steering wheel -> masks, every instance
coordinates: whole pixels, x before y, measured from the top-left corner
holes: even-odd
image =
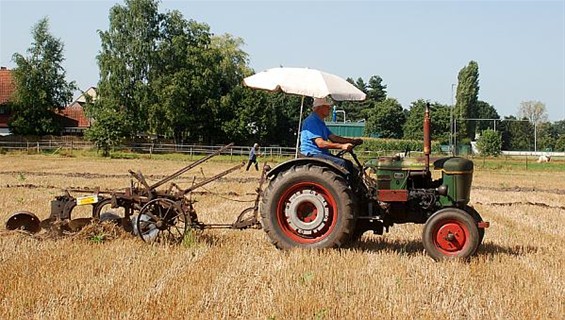
[[[343,150],[339,151],[336,155],[336,157],[343,157],[343,155],[345,155],[347,153],[352,153],[353,151],[353,149],[349,150]]]
[[[360,139],[356,139],[355,142],[352,143],[353,146],[351,150],[343,150],[339,151],[336,155],[338,157],[343,157],[344,154],[349,153],[351,154],[353,158],[356,158],[354,152],[353,154],[353,149],[357,146],[363,143],[364,142]]]

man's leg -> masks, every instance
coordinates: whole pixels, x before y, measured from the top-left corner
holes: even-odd
[[[246,171],[248,171],[251,165],[252,161],[250,159],[247,164]]]
[[[354,176],[357,177],[359,173],[359,171],[351,161],[343,158],[337,157],[333,155],[321,154],[317,154],[319,155],[313,155],[313,157],[315,157],[331,161],[336,164],[344,168]]]

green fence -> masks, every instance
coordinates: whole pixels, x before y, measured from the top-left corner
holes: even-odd
[[[364,133],[365,123],[361,122],[362,123],[353,123],[347,122],[343,123],[335,122],[326,122],[327,126],[333,134],[346,137],[363,137]]]

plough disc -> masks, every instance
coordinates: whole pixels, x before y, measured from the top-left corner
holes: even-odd
[[[27,231],[31,233],[36,233],[41,230],[40,221],[38,217],[34,214],[30,212],[26,211],[17,212],[10,217],[6,223],[6,228],[9,230],[22,230]]]

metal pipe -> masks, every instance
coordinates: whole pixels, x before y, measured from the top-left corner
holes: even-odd
[[[162,180],[157,182],[149,187],[151,191],[166,183],[172,180],[193,168],[198,165],[202,163],[219,154],[228,148],[233,146],[233,143],[229,143],[231,144],[226,145],[212,154],[209,155],[195,162],[190,164],[167,177]]]
[[[300,111],[299,118],[298,128],[296,144],[295,153],[295,159],[298,158],[299,148],[300,138],[301,134],[302,118],[303,109],[305,96],[303,94],[301,101]]]
[[[430,159],[431,147],[431,134],[430,130],[431,122],[429,111],[429,107],[431,106],[427,102],[426,106],[423,125],[424,143],[425,166],[425,169],[426,173],[429,172]]]
[[[214,176],[204,180],[182,191],[182,195],[188,194],[196,189],[205,185],[226,175],[241,168],[245,165],[245,162],[242,162],[242,163],[224,171]]]

